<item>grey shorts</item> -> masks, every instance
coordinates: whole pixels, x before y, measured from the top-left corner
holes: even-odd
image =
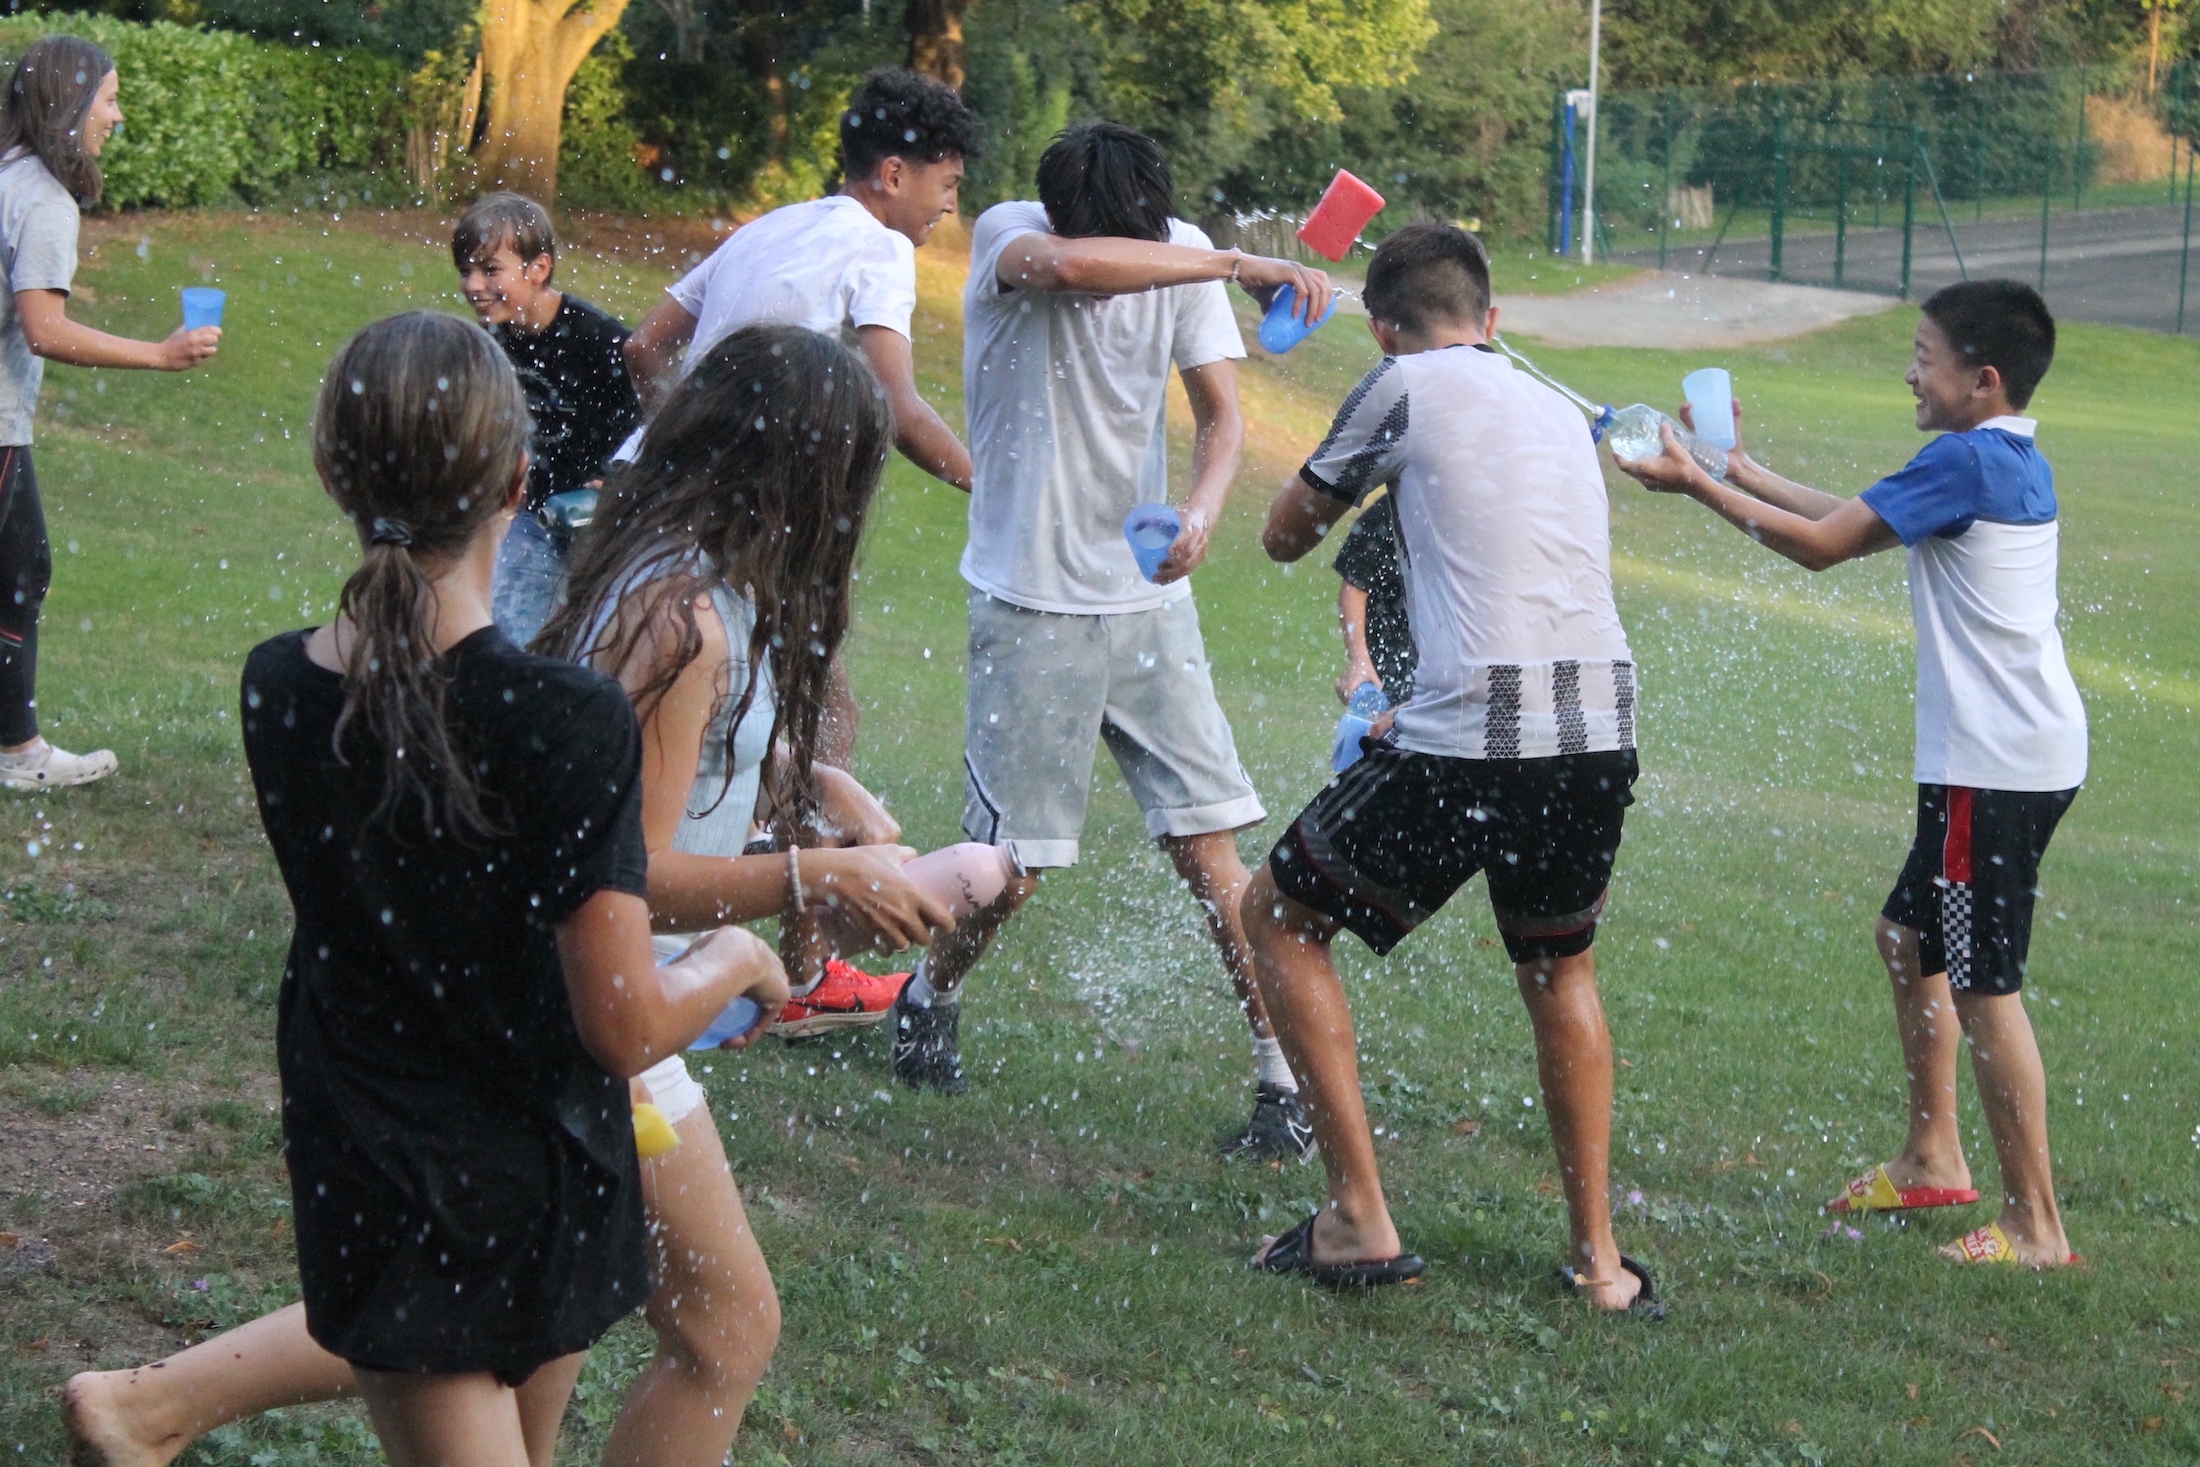
[[[1192,599],[1153,611],[1077,616],[1028,610],[973,590],[970,597],[969,689],[964,829],[971,839],[1006,847],[1026,869],[1076,864],[1099,740],[1104,738],[1145,817],[1149,836],[1187,836],[1234,830],[1263,820],[1266,814],[1238,759],[1230,728],[1217,701]]]

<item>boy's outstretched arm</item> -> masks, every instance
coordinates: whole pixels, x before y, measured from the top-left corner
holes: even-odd
[[[1754,461],[1740,441],[1743,412],[1741,403],[1736,399],[1732,415],[1737,444],[1729,453],[1728,481],[1761,500],[1812,520],[1822,519],[1849,501],[1784,478]],[[1684,403],[1680,409],[1682,421],[1693,430],[1695,426],[1692,406]]]
[[[1800,502],[1810,509],[1823,509],[1818,501],[1831,500],[1835,506],[1816,515],[1782,507],[1770,494],[1758,499],[1714,480],[1693,461],[1668,427],[1663,434],[1663,453],[1655,458],[1615,461],[1620,469],[1656,492],[1681,493],[1694,498],[1761,543],[1814,572],[1899,545],[1901,539],[1862,499],[1844,500],[1782,480],[1778,482],[1813,498]]]
[[[1311,484],[1302,474],[1294,474],[1272,501],[1262,536],[1262,547],[1271,559],[1280,563],[1296,562],[1319,544],[1329,530],[1350,508]]]
[[[886,391],[892,407],[896,448],[909,460],[928,473],[968,493],[972,487],[973,468],[969,452],[953,431],[917,390],[912,343],[898,331],[886,326],[863,326],[857,332],[860,348]]]
[[[1072,238],[1028,232],[1011,240],[999,253],[994,273],[1002,289],[1115,295],[1132,294],[1162,287],[1211,281],[1235,281],[1264,306],[1277,288],[1290,284],[1298,296],[1294,313],[1308,321],[1318,321],[1328,309],[1334,290],[1327,273],[1296,262],[1221,250],[1118,237]]]
[[[629,337],[623,349],[629,372],[646,416],[655,412],[667,387],[676,379],[683,352],[692,339],[698,319],[668,295]]]
[[[1346,655],[1344,669],[1334,685],[1341,702],[1349,703],[1359,686],[1370,682],[1381,689],[1382,680],[1374,665],[1366,640],[1368,593],[1347,580],[1340,582],[1338,608]]]
[[[1181,518],[1183,527],[1153,578],[1157,584],[1168,584],[1192,573],[1206,558],[1213,529],[1217,525],[1242,458],[1244,431],[1234,360],[1225,358],[1180,372],[1195,424],[1193,479]]]

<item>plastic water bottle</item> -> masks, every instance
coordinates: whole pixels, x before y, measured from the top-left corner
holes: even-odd
[[[1663,453],[1661,427],[1670,425],[1682,446],[1708,475],[1723,483],[1727,476],[1727,455],[1666,414],[1645,404],[1638,403],[1616,410],[1608,406],[1602,409],[1591,436],[1607,444],[1616,458],[1631,461],[1657,457]]]
[[[705,1050],[718,1048],[726,1040],[740,1037],[753,1029],[762,1017],[760,1006],[750,997],[744,995],[737,998],[723,1010],[706,1031],[687,1047],[691,1050]]]
[[[1372,731],[1373,721],[1391,707],[1388,696],[1373,682],[1363,682],[1354,692],[1339,722],[1332,757],[1332,771],[1340,773],[1362,758],[1361,741]]]

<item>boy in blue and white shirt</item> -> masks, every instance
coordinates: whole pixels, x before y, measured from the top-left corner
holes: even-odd
[[[1619,466],[1654,490],[1686,493],[1778,552],[1813,570],[1905,545],[1917,638],[1916,772],[1919,794],[1916,842],[1878,923],[1878,943],[1891,979],[1911,1091],[1908,1139],[1897,1157],[1854,1180],[1825,1210],[1836,1213],[1912,1210],[1976,1202],[1956,1126],[1957,1027],[1945,1021],[1951,1007],[1971,1045],[1978,1087],[2000,1162],[2003,1203],[1998,1219],[1941,1250],[1956,1261],[2054,1267],[2074,1261],[2057,1209],[2049,1155],[2043,1065],[2021,998],[2040,857],[2087,774],[2087,722],[2056,628],[2059,529],[2052,471],[2034,443],[2035,420],[2020,415],[2053,360],[2055,323],[2035,290],[2016,281],[1976,281],[1947,287],[1925,303],[1906,380],[1917,399],[1916,426],[1943,432],[1906,467],[1849,501],[1792,483],[1732,451],[1728,486],[1711,481],[1669,437],[1662,456]]]

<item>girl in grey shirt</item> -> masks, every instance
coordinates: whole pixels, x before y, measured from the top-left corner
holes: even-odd
[[[186,370],[216,354],[220,328],[180,329],[158,344],[118,337],[70,321],[65,307],[75,271],[79,208],[97,201],[102,186],[98,158],[121,120],[115,64],[102,48],[72,36],[48,36],[30,46],[9,80],[0,115],[0,265],[8,280],[0,296],[0,787],[31,790],[87,783],[113,772],[118,763],[110,750],[71,755],[41,738],[36,716],[36,642],[40,609],[51,580],[51,560],[32,456],[32,426],[46,358],[87,367]]]

